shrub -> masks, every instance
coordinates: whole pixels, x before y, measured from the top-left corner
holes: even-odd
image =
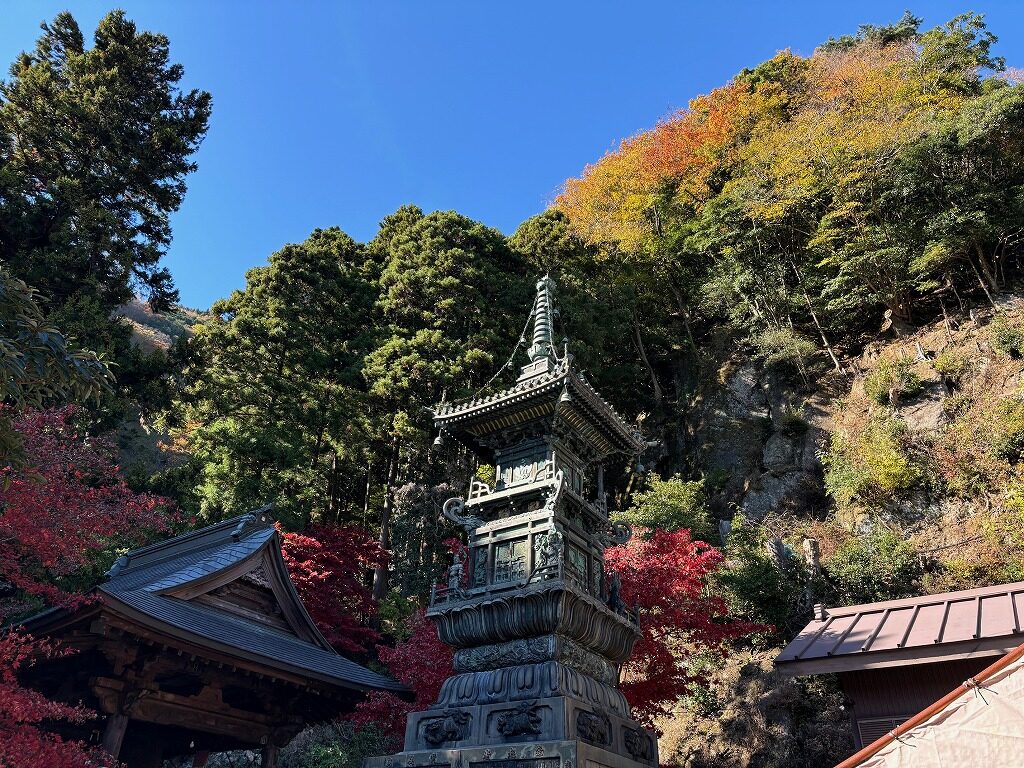
[[[972,359],[961,351],[948,349],[939,353],[933,361],[933,366],[942,379],[952,385],[958,385],[973,371],[974,363]]]
[[[365,758],[385,754],[389,749],[381,729],[370,726],[358,727],[348,722],[333,722],[310,726],[296,736],[288,746],[281,751],[279,758],[280,768],[360,768]]]
[[[995,350],[1015,359],[1024,355],[1024,331],[1017,322],[1011,319],[1004,313],[998,313],[988,326],[989,341]]]
[[[769,555],[766,546],[768,537],[760,525],[746,522],[742,516],[736,516],[725,547],[726,565],[716,576],[716,580],[723,589],[731,611],[736,614],[747,616],[759,623],[772,625],[779,636],[785,636],[789,627],[793,607],[807,577],[801,560],[793,558],[785,569],[780,569]]]
[[[921,391],[922,387],[921,379],[914,370],[912,362],[905,360],[881,360],[873,372],[867,375],[864,382],[865,393],[873,400],[881,405],[890,404],[894,396],[910,397]]]
[[[809,428],[809,424],[804,414],[804,409],[800,406],[795,406],[790,403],[784,406],[781,418],[780,431],[783,435],[792,438],[800,437],[806,433]]]
[[[850,537],[822,564],[841,604],[855,604],[902,598],[917,594],[923,571],[917,551],[898,532],[876,521],[868,532]]]
[[[825,468],[825,488],[840,507],[848,507],[856,498],[869,503],[884,503],[893,497],[914,487],[923,477],[922,469],[910,450],[906,436],[906,426],[900,421],[888,414],[871,420],[861,433],[853,436],[838,431],[833,434],[829,450],[821,457]]]
[[[1010,462],[1017,462],[1024,451],[1024,401],[1018,396],[999,403],[993,428],[991,447],[995,456]]]
[[[626,511],[616,515],[616,519],[626,522],[638,529],[674,531],[689,528],[694,539],[716,543],[718,539],[717,528],[711,517],[704,480],[684,481],[678,475],[663,481],[655,476],[649,476],[646,489],[634,494],[632,504]]]
[[[806,384],[808,380],[808,371],[807,360],[818,352],[818,346],[811,340],[789,328],[780,327],[762,331],[751,336],[750,341],[756,353],[763,361],[766,366],[780,365],[792,367],[798,372]]]

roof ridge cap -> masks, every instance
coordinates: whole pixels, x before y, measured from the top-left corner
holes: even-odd
[[[271,519],[267,522],[261,525],[259,513],[266,508],[261,508],[237,515],[212,524],[129,551],[119,557],[106,575],[108,579],[118,575],[127,568],[133,567],[132,560],[142,558],[156,553],[173,545],[182,547],[176,554],[192,551],[198,547],[191,548],[187,545],[221,530],[232,531],[239,527],[239,523],[248,516],[254,518],[253,523],[261,530],[265,528],[273,528],[276,522]],[[161,562],[167,558],[157,557],[146,564],[151,565]]]

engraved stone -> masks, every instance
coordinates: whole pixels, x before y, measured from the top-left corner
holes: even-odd
[[[497,720],[497,731],[507,738],[516,736],[538,734],[541,730],[541,716],[535,702],[523,702],[513,710],[507,710],[501,713]]]

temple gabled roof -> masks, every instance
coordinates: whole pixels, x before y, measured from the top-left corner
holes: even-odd
[[[294,589],[281,553],[281,537],[267,511],[258,510],[134,551],[120,557],[94,592],[99,600],[73,612],[61,610],[47,611],[25,622],[26,630],[40,634],[73,622],[81,613],[107,613],[169,645],[181,643],[266,670],[346,689],[405,691],[404,685],[363,667],[338,654],[318,631]],[[269,605],[272,610],[261,610],[260,605]]]

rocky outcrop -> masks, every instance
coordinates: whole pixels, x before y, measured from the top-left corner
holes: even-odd
[[[817,455],[827,444],[828,411],[822,398],[805,399],[793,385],[777,374],[749,363],[727,373],[720,394],[708,403],[703,436],[705,472],[718,491],[713,501],[717,513],[725,518],[737,511],[752,519],[760,519],[774,511],[799,507],[822,496],[821,466]]]

